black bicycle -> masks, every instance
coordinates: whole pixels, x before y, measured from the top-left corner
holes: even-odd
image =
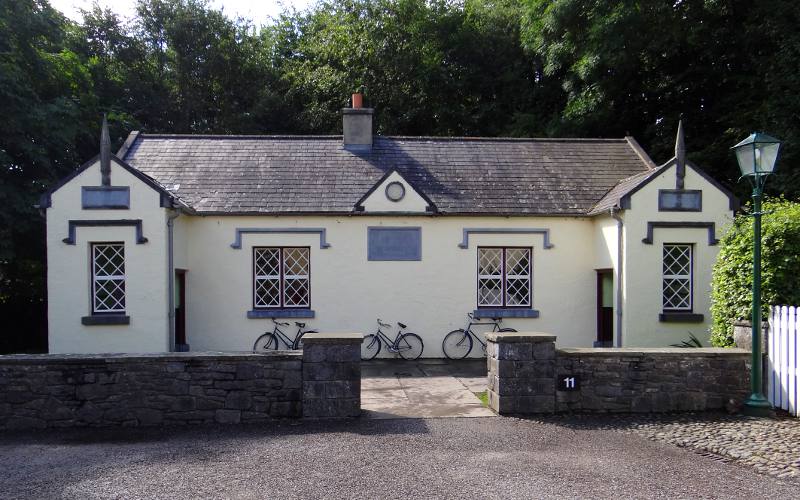
[[[453,360],[462,359],[468,356],[472,350],[475,339],[480,344],[485,357],[487,344],[476,333],[472,331],[472,327],[478,325],[493,325],[492,332],[517,332],[512,328],[499,328],[503,318],[491,318],[492,322],[480,322],[480,318],[475,318],[473,313],[467,313],[469,320],[466,328],[454,330],[448,333],[444,338],[442,344],[442,348],[446,357]]]
[[[298,329],[293,340],[291,339],[278,327],[283,326],[289,326],[289,323],[279,322],[274,319],[272,319],[275,326],[272,332],[267,332],[257,338],[253,346],[253,352],[255,353],[279,349],[279,342],[282,342],[288,349],[297,350],[302,348],[302,336],[308,333],[317,333],[317,330],[304,330],[306,323],[294,322]]]
[[[417,359],[421,356],[424,346],[422,339],[414,333],[405,333],[401,332],[408,327],[404,323],[397,322],[399,329],[394,340],[391,340],[380,328],[391,328],[391,325],[383,322],[379,319],[377,320],[379,326],[376,333],[365,336],[362,342],[361,353],[362,360],[370,360],[375,358],[381,350],[381,344],[385,343],[389,352],[398,354],[403,358],[409,360],[413,360]]]

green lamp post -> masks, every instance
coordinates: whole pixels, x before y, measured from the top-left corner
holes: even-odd
[[[735,152],[742,176],[749,179],[753,187],[752,197],[753,201],[754,233],[753,248],[752,316],[752,355],[751,378],[751,394],[745,402],[743,412],[748,415],[757,416],[765,416],[771,413],[771,405],[762,392],[762,363],[761,340],[762,331],[761,324],[762,315],[761,302],[761,222],[763,189],[767,176],[773,173],[781,144],[778,139],[762,133],[753,133],[732,148]]]

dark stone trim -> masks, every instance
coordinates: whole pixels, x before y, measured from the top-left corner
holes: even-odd
[[[658,212],[702,212],[702,190],[668,189],[660,189],[658,193]],[[693,207],[664,207],[662,194],[685,194],[694,194],[698,195],[699,205],[697,208]]]
[[[82,209],[90,210],[99,209],[130,209],[130,188],[127,186],[82,186],[82,194],[81,198],[82,204]],[[125,203],[115,204],[94,204],[92,193],[110,193],[108,192],[121,193],[125,193],[127,200]]]
[[[704,315],[702,314],[676,312],[665,312],[659,314],[659,322],[672,323],[700,323],[704,321]]]
[[[513,308],[499,308],[495,309],[491,308],[482,308],[473,310],[473,315],[476,319],[487,318],[538,318],[540,314],[539,310],[522,308],[517,309]]]
[[[118,220],[69,220],[68,225],[68,237],[63,239],[64,244],[75,245],[76,233],[77,227],[102,227],[125,226],[133,226],[136,231],[136,240],[137,244],[143,244],[148,242],[147,238],[143,236],[142,219],[122,219]]]
[[[421,227],[417,226],[369,226],[367,229],[367,253],[368,261],[422,261],[422,240]],[[398,250],[403,255],[398,255],[393,257],[389,257],[384,254],[377,251],[374,243],[381,233],[391,233],[394,232],[415,232],[416,242],[412,251],[406,251],[398,246],[393,250]]]
[[[246,315],[248,319],[280,318],[315,318],[315,311],[311,309],[297,309],[285,308],[283,309],[259,309],[247,311]]]
[[[392,168],[383,175],[354,205],[354,211],[359,212],[364,212],[363,202],[382,184],[394,173],[396,173],[428,204],[425,210],[426,212],[437,213],[438,209],[432,200],[420,189],[413,183],[407,179],[396,168]]]
[[[462,242],[458,244],[458,248],[467,249],[469,245],[469,234],[542,234],[544,242],[543,247],[545,249],[550,249],[555,246],[550,241],[550,229],[534,228],[463,228],[462,233]]]
[[[85,316],[81,318],[81,323],[84,325],[126,325],[130,324],[130,318],[128,315],[118,314],[107,314],[105,315],[95,315]]]
[[[331,245],[326,240],[326,228],[235,228],[235,240],[230,246],[234,249],[242,249],[242,238],[243,234],[319,234],[320,242],[320,249],[328,249]]]
[[[653,244],[653,233],[655,228],[706,228],[708,231],[708,244],[711,246],[715,246],[719,241],[715,236],[715,222],[673,222],[647,221],[647,228],[646,237],[642,239],[642,242],[646,244]]]

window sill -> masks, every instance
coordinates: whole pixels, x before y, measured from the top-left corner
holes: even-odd
[[[659,322],[672,323],[702,323],[704,320],[704,315],[702,314],[689,313],[671,312],[667,312],[659,314]]]
[[[97,315],[85,316],[81,318],[82,325],[126,325],[130,324],[130,317],[126,315],[116,314],[111,315]]]
[[[472,315],[476,318],[539,318],[539,310],[519,308],[521,309],[507,308],[499,308],[495,309],[489,308],[485,308],[481,309],[475,309]]]
[[[315,318],[315,311],[310,309],[259,309],[257,310],[253,310],[247,311],[247,318],[250,319],[275,318]]]

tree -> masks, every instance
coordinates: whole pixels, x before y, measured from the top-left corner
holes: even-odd
[[[692,159],[744,195],[746,188],[737,186],[738,171],[728,148],[755,129],[761,129],[785,140],[787,146],[782,165],[783,178],[795,178],[799,170],[793,145],[797,144],[800,82],[794,69],[800,50],[800,37],[789,27],[799,22],[795,4],[787,0],[762,4],[737,0],[683,0],[675,2],[637,1],[525,0],[522,42],[533,56],[544,60],[544,77],[559,82],[564,98],[556,133],[565,135],[602,136],[635,135],[656,158],[670,158],[677,119],[683,117]],[[793,195],[800,194],[800,184],[786,186]]]
[[[720,252],[713,271],[712,288],[712,343],[717,346],[728,346],[733,344],[733,322],[737,320],[749,320],[752,314],[753,218],[744,213],[736,217],[720,243]],[[768,305],[800,305],[800,278],[796,272],[800,267],[800,204],[781,199],[771,199],[764,202],[763,207],[764,215],[762,221],[762,303]]]

